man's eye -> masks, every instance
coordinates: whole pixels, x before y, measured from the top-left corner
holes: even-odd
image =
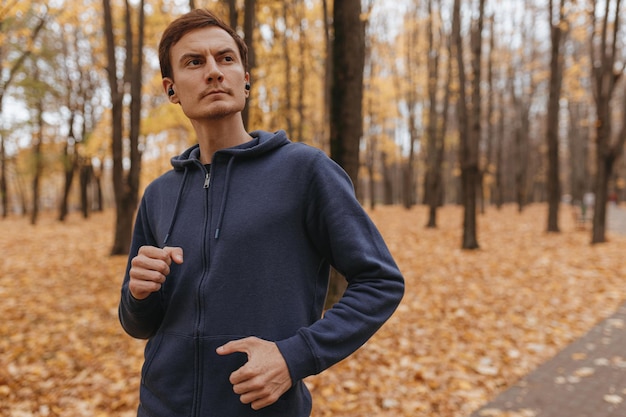
[[[194,66],[200,65],[201,63],[200,59],[192,59],[188,61],[188,64]]]
[[[231,56],[226,56],[225,55],[224,60],[228,62],[233,62],[234,60],[235,59]]]

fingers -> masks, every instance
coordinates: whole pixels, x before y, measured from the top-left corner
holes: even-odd
[[[246,353],[248,360],[246,364],[231,374],[229,379],[233,387],[233,391],[240,396],[240,401],[245,404],[250,404],[253,409],[258,410],[274,403],[291,387],[292,383],[287,364],[275,343],[253,337],[246,338],[229,342],[217,349],[218,354],[225,355],[237,352]]]
[[[163,250],[168,254],[170,259],[173,261],[178,264],[182,264],[183,262],[183,249],[180,247],[164,247]]]
[[[270,390],[266,385],[265,387],[260,387],[256,389],[250,389],[242,393],[236,391],[234,392],[240,395],[240,401],[244,404],[249,404],[254,410],[258,410],[265,407],[275,403],[280,397],[279,393],[275,391]]]
[[[160,290],[163,284],[155,281],[133,279],[131,278],[129,285],[129,290],[133,298],[138,300],[142,300],[146,298],[151,294]]]
[[[144,246],[139,249],[137,256],[132,259],[131,263],[129,289],[134,298],[140,299],[144,299],[153,292],[159,291],[170,272],[170,266],[173,261],[178,264],[183,263],[183,252],[182,248],[176,247],[166,247],[162,249],[151,246]]]
[[[169,267],[172,261],[178,264],[182,264],[183,260],[183,249],[180,247],[164,247],[163,249],[152,246],[142,246],[139,250],[136,259],[139,258],[140,262],[144,261],[156,261],[151,263],[151,265],[159,266],[161,261],[165,263]],[[166,275],[169,273],[169,269],[160,271]]]
[[[238,352],[245,353],[249,356],[250,348],[254,343],[254,339],[258,339],[254,337],[249,337],[242,339],[231,341],[222,346],[218,347],[216,351],[219,355],[226,355]]]

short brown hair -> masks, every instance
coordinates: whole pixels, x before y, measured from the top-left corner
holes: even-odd
[[[163,33],[159,46],[159,58],[162,77],[166,77],[173,78],[173,73],[170,54],[171,47],[180,40],[184,35],[193,30],[210,26],[216,26],[226,31],[235,41],[240,53],[244,70],[247,71],[248,60],[247,55],[248,48],[243,39],[237,33],[237,32],[216,15],[206,9],[195,9],[183,15],[172,21]]]

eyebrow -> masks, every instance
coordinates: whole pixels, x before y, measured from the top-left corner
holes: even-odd
[[[228,54],[232,54],[236,56],[237,56],[238,59],[240,59],[239,55],[236,50],[230,47],[226,47],[221,50],[220,49],[216,55],[217,56],[222,56]]]
[[[178,61],[178,62],[182,62],[188,59],[195,58],[202,58],[202,54],[196,53],[186,53],[182,55],[181,56]]]
[[[180,57],[179,62],[182,62],[188,59],[193,58],[201,58],[204,56],[202,53],[188,52],[189,53],[185,53]],[[231,54],[235,55],[240,59],[236,53],[236,50],[232,48],[228,47],[218,51],[215,55],[218,56],[222,56],[227,54]]]

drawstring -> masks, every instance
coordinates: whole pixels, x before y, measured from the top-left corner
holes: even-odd
[[[184,174],[178,193],[171,221],[167,232],[165,237],[163,241],[163,246],[166,246],[168,240],[172,231],[177,217],[178,211],[179,206],[182,199],[182,196],[185,184],[187,180],[188,174],[188,169],[185,169]]]
[[[223,219],[224,218],[225,208],[229,187],[230,181],[230,174],[234,159],[234,156],[231,155],[227,166],[224,187],[218,221],[214,237],[215,239],[219,239],[220,232]]]
[[[231,170],[234,160],[234,156],[231,156],[227,165],[224,189],[218,218],[217,226],[215,231],[214,238],[218,240],[220,233],[225,212],[226,202],[229,189]],[[189,169],[185,169],[184,174],[178,193],[171,221],[165,237],[163,241],[163,246],[166,245],[173,230],[177,218],[179,206],[181,204],[183,191],[189,174]]]

